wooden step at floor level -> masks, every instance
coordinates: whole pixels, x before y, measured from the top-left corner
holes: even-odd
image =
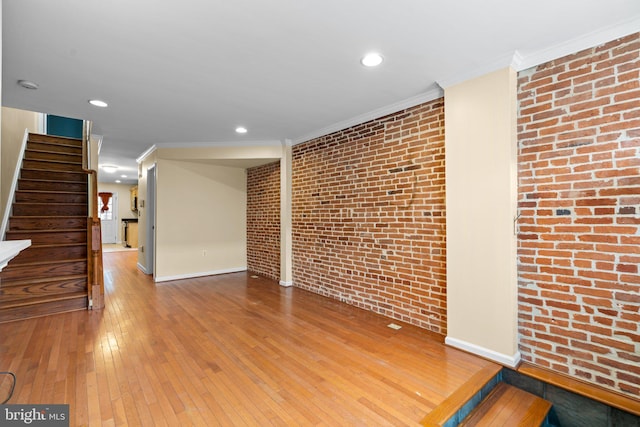
[[[19,301],[14,301],[0,302],[0,323],[8,322],[30,318],[81,310],[86,310],[88,307],[88,297],[86,292],[80,292],[54,296],[36,297]]]
[[[82,154],[59,152],[37,149],[32,149],[26,148],[24,158],[29,159],[50,160],[67,162],[75,164],[82,163]]]
[[[551,407],[551,403],[537,396],[505,383],[500,383],[494,389],[459,425],[466,427],[492,427],[505,426],[538,427],[542,425]]]
[[[79,192],[87,193],[87,185],[86,178],[84,182],[61,181],[34,179],[18,179],[17,190],[22,191],[26,190],[47,191],[56,191]]]
[[[31,190],[19,190],[15,192],[15,202],[20,203],[87,203],[87,193],[68,191],[53,191]]]
[[[53,230],[38,230],[18,231],[10,230],[6,232],[6,240],[31,240],[32,244],[54,244],[58,243],[65,244],[69,243],[86,244],[87,238],[87,230],[60,229]]]
[[[38,169],[31,169],[22,167],[20,175],[22,179],[35,179],[59,181],[65,181],[83,183],[87,183],[87,174],[83,172],[77,171],[44,170]]]
[[[30,169],[56,171],[82,171],[82,163],[77,161],[75,162],[52,160],[30,159],[24,159],[22,165],[23,168]]]
[[[88,207],[86,203],[63,204],[59,203],[13,203],[13,214],[17,216],[88,216]]]
[[[74,275],[76,276],[54,277],[35,279],[5,280],[0,280],[0,302],[5,302],[34,297],[40,297],[82,292],[87,292],[87,279],[86,275]]]
[[[11,263],[0,273],[0,278],[2,281],[7,280],[21,280],[29,278],[37,278],[58,277],[87,274],[87,259],[78,259],[74,260],[52,261],[19,264]]]

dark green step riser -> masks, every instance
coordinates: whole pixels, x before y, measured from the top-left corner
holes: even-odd
[[[87,186],[86,182],[82,183],[68,182],[59,182],[43,180],[41,181],[19,179],[17,187],[18,191],[27,190],[50,191],[61,191],[80,192],[87,193]]]
[[[87,175],[82,172],[70,172],[46,170],[26,169],[22,169],[20,177],[23,179],[36,179],[58,181],[66,181],[82,183],[87,183]]]
[[[79,172],[82,171],[82,163],[55,162],[45,161],[36,160],[24,159],[21,167],[28,169],[32,169],[58,171],[75,171]]]
[[[62,313],[87,309],[88,305],[88,300],[87,296],[77,297],[77,298],[52,301],[25,306],[8,308],[0,308],[0,323],[31,318],[48,315]]]
[[[25,280],[31,278],[43,278],[61,276],[81,275],[87,273],[87,265],[86,261],[76,261],[72,262],[49,264],[20,265],[13,263],[9,264],[0,274],[0,279],[5,280]]]
[[[15,258],[11,260],[10,265],[14,265],[24,263],[30,263],[39,262],[43,260],[52,261],[74,260],[88,257],[87,256],[87,249],[86,245],[75,245],[71,246],[43,247],[32,246],[20,252]]]
[[[25,204],[14,203],[12,213],[16,216],[88,216],[88,207],[84,205],[54,204],[39,204],[23,203]]]
[[[53,144],[67,145],[77,147],[82,147],[82,140],[78,139],[61,137],[31,133],[28,138],[28,142],[41,142]]]
[[[7,240],[31,240],[32,245],[43,244],[47,244],[86,243],[87,239],[87,232],[85,231],[45,232],[33,233],[26,231],[15,232],[9,231],[6,236]]]
[[[72,153],[60,153],[43,151],[35,150],[26,150],[24,158],[30,160],[42,160],[59,161],[73,163],[82,164],[82,156]]]
[[[87,222],[86,217],[76,218],[52,217],[53,218],[37,217],[10,217],[9,222],[9,231],[32,230],[72,229],[86,230]]]
[[[82,147],[72,146],[67,145],[36,142],[32,141],[27,142],[26,150],[34,150],[51,152],[60,153],[64,153],[82,155]]]
[[[61,280],[44,283],[32,284],[25,284],[17,286],[12,286],[10,281],[6,281],[0,282],[0,302],[7,301],[14,301],[28,298],[48,296],[68,294],[68,293],[87,292],[87,278],[82,279]]]
[[[26,192],[21,190],[15,193],[15,201],[19,203],[87,203],[88,198],[86,194],[77,194],[49,192]]]

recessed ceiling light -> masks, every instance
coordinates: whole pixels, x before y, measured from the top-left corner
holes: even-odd
[[[380,54],[373,52],[374,53],[369,53],[364,56],[361,60],[361,64],[367,67],[374,67],[379,65],[383,62],[383,58]]]
[[[117,171],[118,170],[118,166],[114,165],[100,165],[101,169],[108,173],[113,173]]]
[[[115,183],[121,183],[121,180],[115,180]]]
[[[121,178],[127,178],[127,175],[123,175],[125,174],[121,175]]]
[[[18,83],[20,86],[26,89],[35,90],[39,88],[39,85],[36,83],[31,81],[25,80],[19,80]]]
[[[244,127],[237,127],[235,130],[237,133],[244,134],[248,132],[248,130]]]
[[[105,102],[101,100],[95,99],[93,99],[88,101],[91,105],[104,108],[108,106],[109,105]]]

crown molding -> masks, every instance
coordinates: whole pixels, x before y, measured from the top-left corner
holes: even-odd
[[[136,160],[138,164],[145,160],[152,153],[159,149],[166,148],[214,148],[237,147],[263,147],[267,146],[278,147],[282,146],[282,140],[258,140],[256,141],[239,141],[217,142],[178,142],[158,143],[153,145],[139,156]]]
[[[640,31],[640,15],[616,25],[603,28],[538,51],[536,51],[523,55],[523,59],[515,69],[519,71],[533,67],[549,61],[609,42],[617,39]]]
[[[140,155],[136,160],[137,164],[139,164],[141,163],[158,148],[156,144],[154,144]]]
[[[477,67],[468,69],[456,74],[436,80],[439,86],[445,89],[458,84],[486,74],[508,67],[515,68],[522,60],[522,55],[517,51],[504,55],[490,62],[484,63]]]
[[[295,145],[357,125],[390,114],[428,102],[443,96],[443,91],[439,86],[435,88],[417,95],[380,108],[328,126],[299,137],[292,140],[292,145]]]

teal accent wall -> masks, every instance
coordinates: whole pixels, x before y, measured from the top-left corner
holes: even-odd
[[[47,115],[47,134],[57,136],[82,139],[83,121],[81,120],[52,115]]]

